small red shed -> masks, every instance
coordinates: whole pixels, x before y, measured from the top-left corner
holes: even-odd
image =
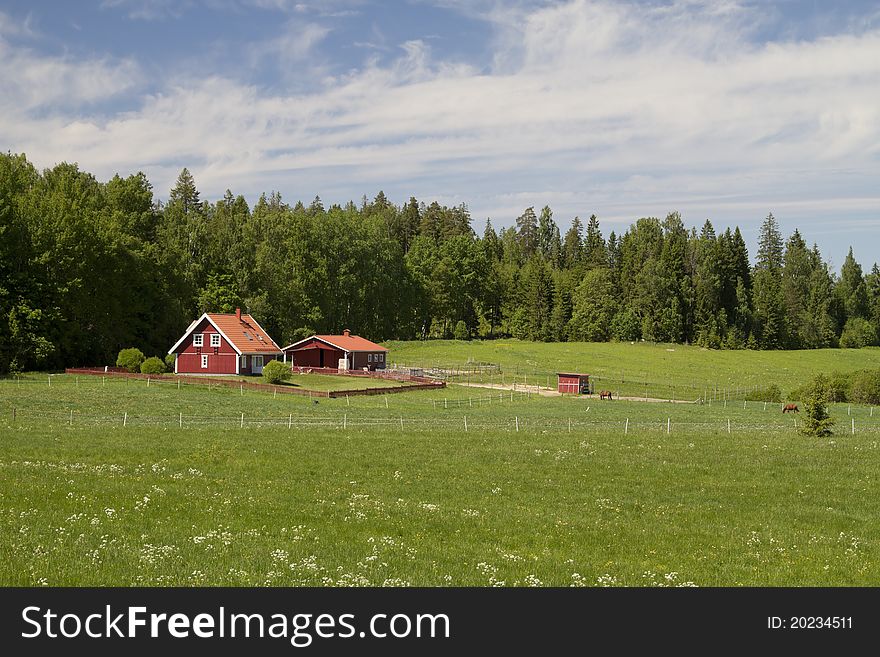
[[[278,346],[251,315],[242,313],[237,308],[235,314],[206,313],[192,323],[180,339],[168,352],[175,354],[175,374],[261,374],[266,361],[281,359],[282,353]]]
[[[557,373],[558,381],[557,389],[559,393],[578,394],[591,394],[590,382],[588,374],[573,373]]]

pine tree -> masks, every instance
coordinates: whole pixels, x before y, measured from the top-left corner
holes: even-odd
[[[804,403],[805,407],[805,418],[799,429],[802,434],[811,436],[824,437],[832,434],[831,428],[835,421],[830,417],[827,408],[829,396],[829,388],[827,378],[820,374],[811,381],[807,398]]]
[[[569,229],[564,236],[563,245],[563,267],[567,269],[575,269],[579,267],[582,261],[583,255],[583,226],[578,216],[575,216]]]
[[[535,214],[534,207],[529,207],[516,220],[517,237],[521,250],[523,258],[528,260],[538,249],[538,230],[537,217]]]
[[[720,248],[712,223],[708,219],[704,224],[699,238],[693,241],[694,270],[692,275],[694,288],[694,337],[699,345],[718,347],[728,326],[718,326],[718,316],[722,309],[722,281],[723,271]]]
[[[787,330],[785,343],[788,348],[796,349],[806,347],[810,338],[806,335],[805,325],[809,318],[805,317],[812,274],[811,255],[799,231],[795,230],[786,243],[782,276],[782,291]]]
[[[758,345],[763,349],[777,349],[785,347],[785,319],[782,289],[783,243],[777,223],[771,212],[762,225],[759,236],[758,254],[753,276],[752,298],[754,311],[753,317]]]
[[[552,211],[549,206],[544,206],[541,211],[538,221],[537,230],[537,239],[538,249],[542,256],[548,262],[552,260],[552,252],[554,244],[554,233],[558,240],[558,228],[554,220]]]
[[[607,266],[608,256],[606,250],[606,243],[601,234],[599,222],[595,214],[593,214],[588,221],[584,243],[584,259],[588,268],[603,266]]]
[[[199,193],[196,187],[194,179],[188,169],[184,167],[181,171],[173,188],[171,189],[169,197],[169,205],[179,205],[183,215],[187,215],[193,212],[197,212],[201,210],[201,206],[199,198]]]
[[[851,246],[841,268],[840,280],[836,288],[837,294],[842,305],[847,319],[852,318],[867,318],[869,314],[869,304],[867,290],[861,267],[854,257]]]

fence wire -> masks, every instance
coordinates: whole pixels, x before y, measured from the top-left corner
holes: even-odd
[[[751,422],[719,420],[709,421],[673,421],[669,418],[648,420],[640,419],[591,420],[540,416],[511,416],[496,418],[439,415],[430,417],[409,417],[389,414],[381,416],[350,413],[339,415],[306,415],[298,414],[258,416],[244,413],[225,415],[185,414],[93,413],[73,411],[17,408],[6,414],[6,424],[11,429],[50,425],[54,427],[133,427],[253,429],[262,427],[293,430],[306,428],[345,430],[352,428],[412,431],[435,431],[439,429],[465,432],[493,430],[502,432],[563,433],[575,432],[688,434],[701,433],[720,433],[724,434],[765,432],[794,433],[798,425],[788,422]],[[880,423],[853,420],[840,423],[836,428],[836,435],[880,433]]]

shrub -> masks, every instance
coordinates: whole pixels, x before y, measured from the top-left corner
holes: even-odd
[[[832,434],[831,428],[834,423],[833,419],[829,416],[827,408],[828,398],[828,382],[826,377],[818,374],[809,385],[809,391],[805,403],[805,419],[799,430],[802,434],[811,436],[824,437]]]
[[[273,384],[278,384],[291,379],[291,369],[290,364],[275,360],[271,360],[263,367],[262,376],[267,382]]]
[[[877,344],[878,337],[876,331],[869,321],[858,317],[854,317],[847,320],[840,339],[840,346],[844,348],[860,348]]]
[[[453,335],[454,339],[459,340],[470,340],[470,334],[466,324],[463,320],[459,320],[455,325]]]
[[[163,374],[166,370],[165,364],[163,360],[155,356],[146,359],[140,366],[140,372],[144,374]]]
[[[844,373],[838,372],[831,375],[828,382],[828,394],[830,402],[838,403],[850,401],[851,375]]]
[[[849,391],[849,401],[857,403],[876,405],[880,403],[880,370],[864,370],[854,374],[851,379]]]
[[[775,384],[771,384],[764,388],[761,388],[748,392],[744,398],[748,401],[782,402],[782,393],[780,388]]]
[[[176,358],[176,354],[172,353],[168,353],[164,358],[165,365],[168,372],[173,372],[175,368]]]
[[[851,379],[853,375],[839,372],[830,375],[827,380],[827,393],[829,402],[837,403],[851,401],[850,394]],[[791,391],[789,395],[791,399],[802,401],[808,398],[811,390],[812,383],[808,382],[803,385]]]
[[[120,351],[117,358],[116,366],[123,368],[129,372],[136,373],[140,371],[140,367],[145,358],[143,352],[137,348],[128,348]]]

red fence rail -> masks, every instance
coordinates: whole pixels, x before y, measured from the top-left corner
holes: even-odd
[[[390,394],[419,390],[445,388],[445,381],[425,383],[425,378],[397,374],[393,376],[375,376],[373,372],[348,373],[342,372],[342,376],[358,376],[381,379],[390,379],[412,384],[413,385],[344,390],[320,391],[277,385],[250,382],[243,379],[237,380],[215,378],[207,376],[193,376],[169,374],[144,374],[127,372],[120,368],[85,367],[81,368],[65,368],[65,374],[101,376],[160,381],[182,381],[189,385],[196,385],[238,388],[311,397],[338,398],[348,396]],[[335,374],[339,371],[331,368],[312,368],[310,373]]]

